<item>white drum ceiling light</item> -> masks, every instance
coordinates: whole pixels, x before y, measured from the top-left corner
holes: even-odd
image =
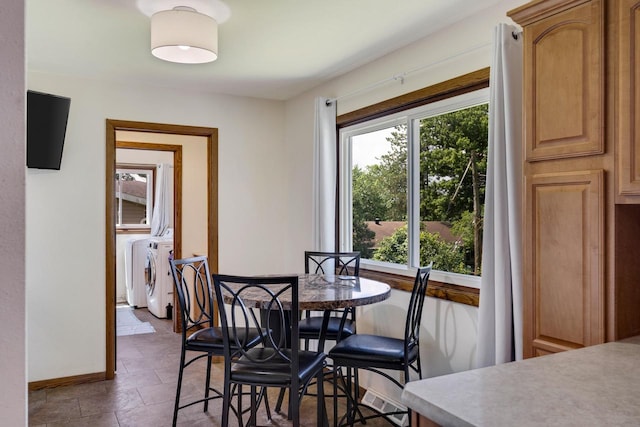
[[[229,7],[219,0],[138,0],[138,6],[143,13],[151,16],[151,52],[157,58],[171,62],[193,64],[207,63],[216,60],[218,56],[218,24],[227,20],[230,15]]]

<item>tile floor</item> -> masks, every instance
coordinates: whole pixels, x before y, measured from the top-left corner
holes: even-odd
[[[79,426],[104,427],[159,427],[171,425],[180,352],[180,335],[173,333],[171,321],[157,319],[145,309],[137,309],[134,314],[142,321],[151,323],[157,332],[152,333],[117,337],[117,372],[114,380],[40,390],[29,393],[29,426],[38,427]],[[178,426],[221,426],[221,399],[211,401],[208,412],[204,413],[200,404],[179,411]],[[182,395],[183,401],[201,395],[204,385],[205,363],[185,369]],[[301,410],[303,426],[315,426],[315,397],[304,397]],[[263,419],[258,421],[260,425],[283,426],[291,425],[284,415],[273,413],[273,419],[270,423],[262,413]],[[223,375],[221,364],[214,364],[212,383],[221,383]],[[381,420],[369,420],[366,425],[373,427],[389,424]],[[269,399],[273,408],[277,399],[275,394]],[[330,417],[333,409],[328,408]],[[329,406],[332,399],[326,399]]]

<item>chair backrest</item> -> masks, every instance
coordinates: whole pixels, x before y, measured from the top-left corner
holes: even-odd
[[[170,266],[173,278],[175,288],[177,292],[181,315],[183,337],[189,334],[194,330],[204,327],[213,327],[214,323],[215,313],[213,309],[211,282],[211,276],[208,264],[207,257],[202,256],[175,260],[170,258]]]
[[[416,276],[408,308],[405,329],[405,354],[409,354],[408,350],[419,345],[419,335],[423,308],[428,282],[429,277],[432,267],[432,262],[427,267],[419,267]]]
[[[299,345],[298,316],[290,316],[291,311],[297,311],[299,306],[298,289],[298,276],[257,276],[247,277],[214,274],[214,286],[225,346],[225,363],[230,362],[238,356],[243,356],[244,362],[233,361],[233,363],[261,364],[267,371],[271,365],[281,367],[288,364],[297,371],[299,366],[298,355]],[[248,349],[245,341],[250,328],[258,329],[263,338],[262,343]],[[261,347],[274,350],[261,352],[254,349]],[[254,313],[254,309],[260,309],[260,321]]]
[[[359,275],[360,257],[360,252],[331,252],[309,251],[305,251],[305,273],[310,274],[331,274],[357,276]]]

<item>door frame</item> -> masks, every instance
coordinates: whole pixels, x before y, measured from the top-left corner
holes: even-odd
[[[207,148],[207,254],[212,272],[218,272],[218,129],[202,127],[106,119],[106,123],[105,214],[106,231],[105,242],[105,287],[106,309],[106,360],[105,375],[106,379],[113,379],[115,375],[116,359],[116,319],[115,315],[116,305],[116,237],[114,193],[115,189],[116,147],[116,130],[206,137]],[[182,222],[181,196],[174,199],[174,255],[177,259],[182,257]],[[181,325],[176,314],[173,318],[174,331],[179,332]],[[180,182],[176,181],[174,194],[181,193]],[[158,150],[161,144],[146,144],[151,149]]]

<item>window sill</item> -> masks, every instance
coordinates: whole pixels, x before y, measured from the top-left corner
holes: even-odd
[[[457,285],[435,281],[430,279],[427,289],[427,296],[477,307],[479,306],[479,299],[480,289],[471,287]],[[394,289],[411,292],[414,282],[414,278],[401,275],[364,269],[360,267],[360,277],[376,280],[389,284],[393,290]]]

